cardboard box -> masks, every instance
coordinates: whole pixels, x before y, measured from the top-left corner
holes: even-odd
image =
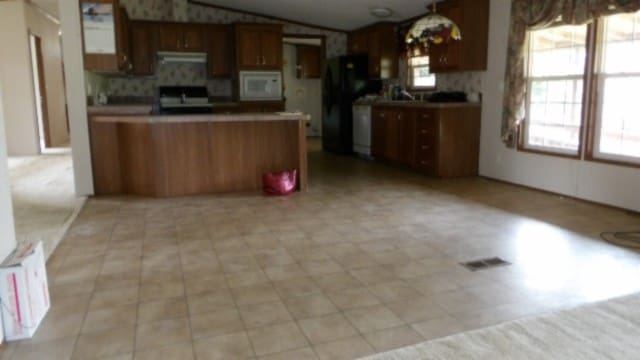
[[[31,243],[20,246],[0,267],[0,299],[2,310],[2,320],[5,338],[8,341],[24,339],[32,337],[50,307],[50,302],[42,241],[36,244]]]

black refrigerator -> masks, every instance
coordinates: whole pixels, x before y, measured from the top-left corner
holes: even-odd
[[[353,55],[333,58],[327,61],[323,89],[322,147],[324,151],[345,155],[353,153],[353,122],[352,105],[355,100],[367,94],[379,92],[382,86],[381,81],[369,79],[368,70],[368,57],[364,55]]]

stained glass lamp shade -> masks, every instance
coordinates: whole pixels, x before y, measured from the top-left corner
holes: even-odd
[[[433,11],[429,14],[416,21],[408,31],[405,39],[407,48],[410,55],[420,55],[428,52],[428,49],[431,44],[439,44],[448,42],[454,40],[461,40],[461,33],[459,27],[451,20],[443,16],[436,13],[435,8],[435,0],[433,6]]]

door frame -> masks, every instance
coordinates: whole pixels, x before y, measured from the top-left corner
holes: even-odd
[[[290,39],[320,39],[321,61],[320,65],[321,71],[321,75],[320,80],[322,83],[323,88],[324,86],[327,60],[326,53],[326,35],[320,34],[299,34],[283,33],[282,35],[283,45],[285,38]],[[324,114],[324,107],[325,105],[323,96],[320,96],[321,115],[320,122],[320,136],[321,138],[323,133],[322,126]]]
[[[32,80],[33,84],[34,98],[36,102],[36,117],[38,133],[38,139],[40,151],[52,147],[51,140],[51,131],[48,109],[48,101],[47,96],[44,63],[42,51],[42,41],[40,36],[29,32],[29,37]]]

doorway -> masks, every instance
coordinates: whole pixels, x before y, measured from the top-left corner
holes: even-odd
[[[36,113],[40,151],[42,153],[52,147],[47,100],[46,84],[43,59],[42,44],[40,37],[30,34],[30,46],[32,75],[35,101],[36,107]]]
[[[291,35],[285,34],[283,38],[284,80],[285,111],[299,111],[310,115],[311,119],[307,126],[306,135],[310,138],[320,138],[322,129],[322,75],[324,70],[325,56],[325,38],[321,35]]]

